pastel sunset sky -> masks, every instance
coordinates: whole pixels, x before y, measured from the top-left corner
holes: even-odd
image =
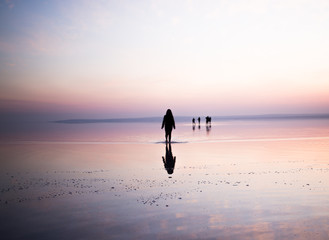
[[[329,113],[329,0],[272,0],[236,1],[230,0],[207,1],[103,1],[67,0],[63,1],[29,0],[0,0],[0,114],[5,115],[35,114],[57,119],[68,118],[100,118],[162,116],[169,107],[175,115],[231,115],[285,113]]]

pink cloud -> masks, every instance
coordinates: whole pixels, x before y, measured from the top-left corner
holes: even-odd
[[[0,41],[0,51],[3,52],[7,53],[14,52],[16,49],[14,45],[10,43],[2,41]]]
[[[14,8],[15,4],[14,5],[13,0],[6,0],[6,3],[9,9],[10,9]]]
[[[11,67],[15,67],[16,65],[17,64],[12,62],[8,62],[7,61],[6,66]]]

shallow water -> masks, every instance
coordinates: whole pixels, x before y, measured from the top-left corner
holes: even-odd
[[[159,239],[178,238],[197,239],[201,238],[224,239],[329,239],[329,124],[327,120],[284,121],[251,121],[213,122],[210,128],[203,125],[194,129],[190,123],[179,122],[173,133],[173,143],[170,150],[163,142],[164,134],[157,123],[78,124],[74,125],[49,123],[31,125],[24,130],[2,135],[0,147],[1,164],[0,205],[1,235],[9,239],[91,239]],[[166,166],[163,159],[167,160]]]

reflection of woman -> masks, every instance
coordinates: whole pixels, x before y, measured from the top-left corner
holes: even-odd
[[[163,129],[164,126],[165,128],[165,134],[166,142],[168,142],[168,137],[169,139],[169,144],[171,141],[171,136],[172,128],[176,129],[175,128],[175,123],[173,115],[170,109],[168,109],[165,116],[164,116],[161,129]]]
[[[172,174],[174,170],[175,165],[176,157],[173,157],[172,151],[171,149],[171,145],[169,142],[169,149],[167,143],[166,145],[166,152],[165,157],[166,158],[162,157],[165,169],[167,170],[168,174]]]

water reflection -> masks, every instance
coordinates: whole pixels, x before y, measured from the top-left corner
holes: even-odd
[[[166,144],[165,153],[165,157],[162,156],[162,161],[163,159],[164,166],[167,171],[168,174],[173,174],[176,160],[176,155],[174,158],[172,152],[171,144],[169,143],[170,144]]]
[[[206,125],[206,129],[207,135],[210,133],[211,129],[211,125]]]

